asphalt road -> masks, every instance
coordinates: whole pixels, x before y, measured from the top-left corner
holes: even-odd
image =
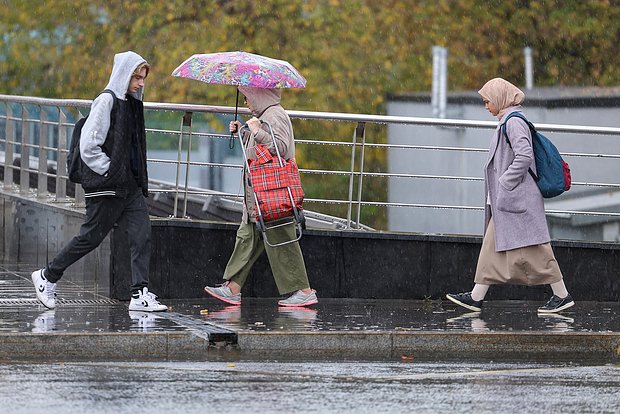
[[[620,365],[609,364],[592,366],[551,363],[444,363],[402,359],[395,361],[373,362],[354,361],[338,362],[227,361],[193,362],[140,362],[36,364],[20,363],[0,365],[0,412],[8,414],[19,413],[69,414],[74,413],[250,413],[435,413],[446,412],[491,413],[620,413]]]

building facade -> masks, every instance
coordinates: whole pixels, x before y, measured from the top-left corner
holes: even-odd
[[[429,205],[434,207],[390,208],[388,215],[390,230],[411,232],[453,234],[482,234],[484,194],[482,176],[492,131],[487,129],[405,125],[393,124],[388,127],[388,143],[393,144],[435,147],[432,149],[391,149],[388,155],[389,172],[395,174],[415,174],[445,177],[440,179],[428,178],[390,177],[388,190],[390,202]],[[599,155],[620,155],[620,136],[574,133],[542,132],[553,141],[571,167],[573,182],[588,184],[576,185],[568,192],[556,198],[546,200],[546,210],[620,213],[620,190],[595,184],[620,184],[620,158],[604,157]],[[524,113],[533,123],[569,125],[620,127],[620,88],[537,88],[525,91]],[[597,241],[620,241],[620,222],[618,218],[589,215],[561,214],[548,214],[552,238]],[[496,120],[486,110],[477,91],[448,93],[445,118],[488,121]],[[430,94],[399,94],[389,96],[387,111],[390,116],[433,117]]]

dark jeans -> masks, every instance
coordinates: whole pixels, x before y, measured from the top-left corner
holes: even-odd
[[[130,248],[132,280],[131,292],[148,286],[150,257],[151,227],[146,201],[139,187],[125,199],[111,196],[95,197],[86,199],[86,220],[82,225],[78,234],[56,256],[48,265],[45,273],[48,280],[53,283],[57,282],[68,267],[96,248],[104,239],[117,222],[122,221],[126,226]]]

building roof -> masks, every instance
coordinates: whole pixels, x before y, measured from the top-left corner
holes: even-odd
[[[539,87],[529,90],[524,90],[526,97],[524,104],[530,107],[544,107],[549,108],[568,107],[572,108],[583,107],[620,107],[620,87]],[[461,91],[459,92],[448,92],[447,97],[448,103],[453,104],[480,104],[481,98],[477,91]],[[431,92],[415,92],[413,93],[402,93],[388,94],[388,101],[431,103]]]

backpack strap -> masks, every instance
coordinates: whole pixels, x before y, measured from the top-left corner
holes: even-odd
[[[105,93],[108,93],[112,96],[113,100],[113,104],[112,111],[114,111],[114,109],[117,105],[117,98],[115,93],[110,89],[103,89],[105,90],[101,91],[97,97],[98,97]]]
[[[100,96],[105,93],[109,93],[112,96],[113,100],[113,104],[110,115],[111,117],[114,112],[117,107],[118,103],[117,104],[118,99],[116,96],[116,94],[110,89],[105,89],[97,96]]]
[[[501,125],[501,131],[505,138],[508,145],[512,151],[512,147],[507,135],[506,126],[508,120],[513,117],[517,117],[525,121],[529,128],[532,135],[532,151],[533,149],[533,136],[536,132],[534,125],[521,113],[516,111],[511,113],[507,116],[505,121]],[[533,172],[531,168],[527,168],[529,173],[536,183],[540,180],[534,172]]]
[[[113,105],[116,105],[116,102],[117,98],[114,92],[110,89],[105,89],[101,92],[100,92],[99,96],[105,93],[109,93],[113,98]]]

